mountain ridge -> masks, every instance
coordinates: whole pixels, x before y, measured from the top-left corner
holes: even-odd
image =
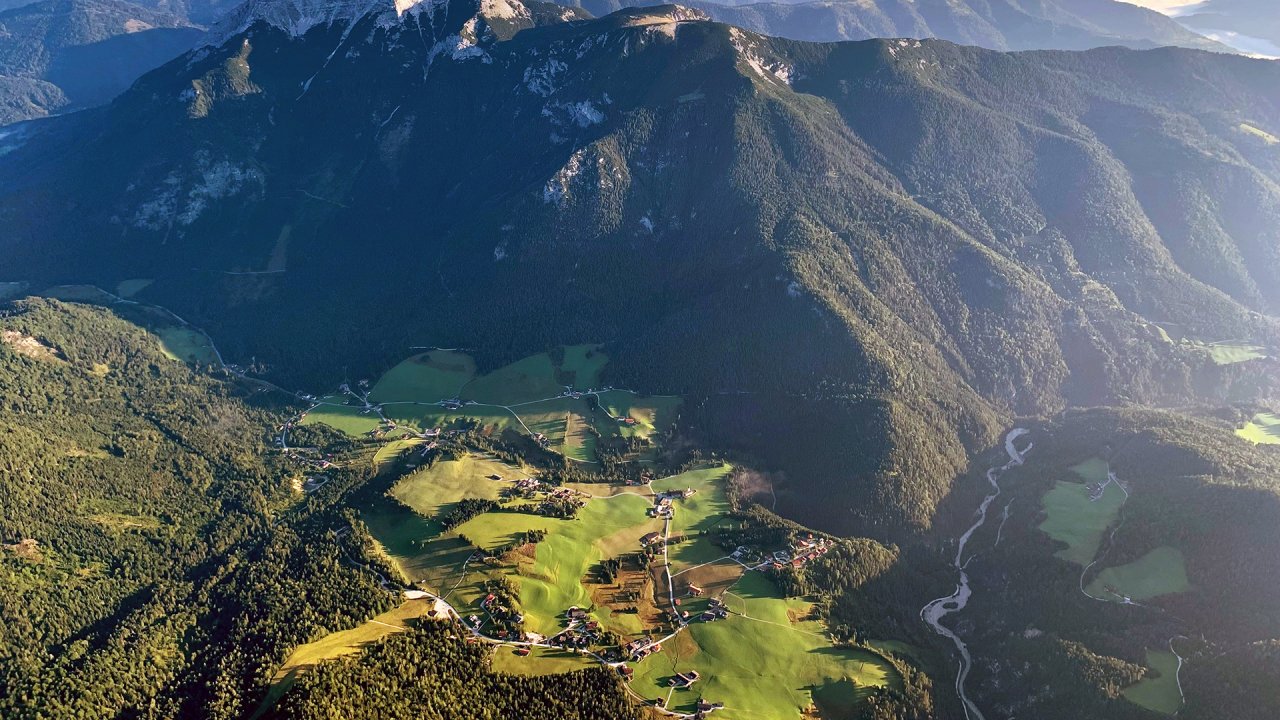
[[[689,5],[707,13],[712,19],[768,35],[817,42],[870,39],[880,37],[935,38],[998,50],[1062,49],[1080,50],[1109,45],[1146,49],[1169,45],[1223,52],[1235,52],[1231,47],[1203,36],[1158,12],[1114,0],[1074,0],[1068,3],[1055,0],[991,0],[960,2],[878,0],[869,3],[846,0],[786,2],[763,2],[728,0],[692,0]],[[580,6],[598,16],[631,5],[653,4],[658,0],[563,0],[564,4]]]
[[[258,358],[283,382],[328,383],[343,364],[370,373],[400,360],[410,345],[474,346],[487,363],[513,359],[550,342],[607,342],[620,381],[694,397],[687,422],[717,446],[749,450],[790,476],[778,508],[821,527],[890,536],[923,528],[974,448],[986,447],[1014,414],[1053,414],[1068,405],[1180,403],[1229,395],[1237,383],[1266,384],[1267,366],[1221,370],[1199,351],[1168,341],[1151,321],[1180,322],[1192,336],[1220,333],[1276,344],[1275,294],[1260,281],[1277,263],[1265,213],[1231,218],[1214,214],[1232,193],[1274,198],[1275,152],[1235,126],[1246,118],[1263,130],[1280,132],[1276,66],[1242,58],[1178,50],[998,53],[936,41],[893,40],[821,45],[766,38],[671,8],[632,10],[588,22],[564,22],[559,9],[534,4],[518,25],[487,19],[479,3],[452,3],[445,17],[407,13],[392,27],[369,15],[353,24],[315,25],[300,39],[264,24],[154,71],[110,107],[39,124],[0,163],[0,216],[15,269],[46,282],[155,278],[146,295],[211,330],[229,358]],[[1203,197],[1192,216],[1169,211],[1161,199],[1171,192]],[[1197,265],[1206,250],[1242,259],[1208,275]],[[1152,147],[1179,164],[1143,166],[1129,156]],[[464,53],[450,39],[478,17]],[[1185,66],[1187,82],[1164,74],[1171,63]],[[389,296],[415,311],[387,313]]]

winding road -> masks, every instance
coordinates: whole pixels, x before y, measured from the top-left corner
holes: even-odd
[[[1023,463],[1025,453],[1031,450],[1032,444],[1020,451],[1015,447],[1016,439],[1030,432],[1023,428],[1015,428],[1006,435],[1004,446],[1009,459],[1004,465],[990,468],[985,475],[993,491],[985,497],[977,511],[978,519],[959,539],[957,551],[953,564],[959,575],[959,582],[951,595],[935,599],[921,608],[920,617],[938,634],[950,639],[958,650],[961,660],[955,683],[956,690],[964,709],[966,720],[985,720],[985,716],[968,697],[965,686],[973,662],[967,646],[959,636],[941,623],[943,617],[964,609],[972,594],[966,569],[967,561],[962,558],[968,542],[976,531],[986,523],[988,509],[1001,492],[998,480],[1004,472]]]

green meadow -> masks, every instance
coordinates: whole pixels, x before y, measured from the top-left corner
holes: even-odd
[[[1243,427],[1237,430],[1238,435],[1256,444],[1280,444],[1280,414],[1268,413],[1263,413],[1257,415]]]
[[[479,611],[486,581],[503,577],[515,582],[528,631],[552,635],[564,626],[564,613],[570,606],[589,607],[603,626],[625,638],[639,637],[647,628],[640,614],[616,612],[596,599],[595,570],[603,560],[640,550],[642,535],[663,530],[663,521],[647,516],[654,500],[647,487],[574,485],[590,497],[574,520],[539,516],[514,503],[476,517],[445,533],[438,519],[464,498],[499,499],[503,486],[527,472],[478,455],[468,455],[414,471],[397,481],[386,494],[360,507],[361,517],[390,562],[406,579],[445,597],[464,615]],[[852,716],[872,687],[901,683],[889,662],[871,650],[833,647],[807,601],[782,598],[767,577],[744,570],[706,537],[730,512],[723,485],[731,467],[721,464],[653,481],[653,492],[694,489],[692,496],[676,501],[668,557],[678,595],[694,582],[724,599],[734,613],[726,621],[692,623],[655,654],[636,665],[632,688],[647,698],[668,698],[672,709],[692,712],[700,695],[727,707],[716,716],[734,719],[793,717],[814,706],[828,717]],[[389,419],[421,430],[469,417],[485,427],[542,434],[550,447],[577,461],[593,461],[598,438],[651,437],[674,422],[681,399],[608,391],[584,399],[562,396],[566,385],[583,390],[597,385],[608,358],[595,346],[583,345],[530,357],[480,376],[472,359],[457,352],[433,351],[403,361],[378,380],[370,395]],[[521,657],[508,647],[496,647],[492,658],[495,670],[525,674],[564,672],[587,666],[591,661],[573,653],[539,650]],[[377,428],[379,417],[331,398],[307,413],[302,422],[324,422],[352,435]],[[511,546],[525,531],[545,530],[544,540],[487,562],[473,555],[475,547],[492,550]],[[301,657],[343,650],[364,641],[358,632],[308,649]],[[673,691],[667,683],[675,672],[697,670],[703,677],[692,690]],[[392,458],[421,440],[401,438],[384,445],[377,457]],[[664,573],[655,572],[657,605],[666,606]],[[450,411],[436,403],[452,396],[475,403]],[[686,598],[685,605],[695,616],[707,603]]]
[[[457,528],[457,533],[479,547],[490,549],[508,544],[521,532],[534,529],[546,530],[546,539],[536,545],[532,563],[520,563],[515,572],[526,628],[541,634],[553,634],[564,625],[563,613],[571,606],[588,607],[593,604],[590,589],[582,584],[589,571],[602,560],[639,549],[641,535],[661,529],[661,523],[645,515],[652,501],[639,495],[621,494],[589,500],[576,519],[565,520],[515,512],[493,512],[480,515]],[[640,630],[631,616],[610,617],[602,608],[597,614],[605,627],[629,635]]]
[[[647,488],[585,484],[572,487],[591,496],[575,519],[565,520],[506,509],[479,515],[443,536],[435,519],[452,504],[466,497],[496,498],[502,483],[486,477],[496,473],[508,481],[520,475],[515,469],[474,454],[409,474],[392,486],[389,494],[360,509],[362,518],[387,556],[406,578],[444,596],[464,615],[478,611],[486,580],[502,577],[515,581],[527,630],[549,636],[564,627],[564,611],[571,606],[590,608],[604,627],[628,639],[646,632],[638,614],[616,613],[595,601],[591,580],[598,562],[640,549],[641,535],[662,530],[663,522],[646,514],[654,502]],[[736,563],[719,561],[726,553],[700,535],[722,521],[729,509],[723,488],[729,465],[716,465],[653,481],[654,491],[694,489],[693,496],[677,501],[671,534],[689,537],[669,548],[672,573],[702,573],[699,582],[721,595],[733,613],[728,619],[709,623],[695,622],[663,644],[663,650],[634,665],[633,689],[646,698],[668,698],[672,709],[692,712],[699,696],[727,705],[716,715],[733,720],[793,717],[815,705],[830,718],[851,716],[872,687],[901,683],[891,665],[873,650],[833,647],[807,600],[782,598],[771,581],[759,573],[744,573]],[[567,672],[589,666],[591,659],[573,653],[537,649],[529,656],[517,656],[511,647],[495,647],[492,667],[501,672],[524,674]],[[492,550],[510,545],[523,531],[546,530],[544,541],[489,564],[471,558],[473,546]],[[697,670],[703,678],[690,690],[674,690],[667,685],[673,673]],[[706,602],[687,599],[685,605],[696,615]],[[661,582],[653,589],[665,607],[666,587]],[[351,644],[339,638],[330,645],[344,648]],[[678,575],[676,585],[681,590],[686,582]]]
[[[1102,570],[1086,589],[1094,597],[1113,597],[1107,586],[1115,588],[1116,592],[1137,601],[1145,600],[1169,594],[1184,592],[1190,589],[1184,559],[1181,551],[1170,546],[1160,546],[1131,563]]]
[[[599,345],[590,344],[565,346],[563,359],[560,365],[559,378],[563,381],[561,384],[580,389],[594,388],[599,384],[602,371],[608,360],[608,356],[601,350]]]
[[[1269,354],[1267,348],[1249,343],[1231,342],[1205,342],[1189,340],[1191,344],[1206,351],[1213,362],[1218,365],[1228,365],[1266,358]]]
[[[827,717],[850,717],[872,687],[888,685],[898,687],[902,681],[883,657],[867,650],[835,647],[827,640],[820,622],[809,620],[810,604],[802,600],[780,598],[774,585],[759,573],[746,573],[725,597],[733,613],[727,620],[691,624],[687,630],[663,644],[663,650],[638,663],[630,687],[646,698],[666,697],[669,710],[694,713],[699,696],[726,706],[714,716],[735,720],[769,720],[798,717],[815,702]],[[696,671],[702,676],[691,689],[675,690],[668,683],[674,673]]]
[[[217,362],[217,356],[208,337],[202,333],[185,326],[168,325],[155,328],[154,331],[159,340],[160,346],[165,355],[175,360],[190,362],[200,362],[206,364],[213,364]]]
[[[21,295],[28,289],[29,284],[25,282],[11,281],[0,282],[0,300],[4,300]]]
[[[667,428],[674,421],[676,412],[681,402],[678,396],[644,396],[618,390],[599,392],[596,396],[600,406],[611,416],[617,418],[632,418],[636,422],[631,425],[618,423],[618,431],[625,437],[650,437],[656,432]]]
[[[1157,674],[1148,676],[1122,691],[1123,697],[1132,702],[1155,712],[1170,715],[1175,715],[1182,705],[1182,701],[1177,679],[1178,659],[1171,651],[1155,651],[1147,649],[1147,665]]]
[[[724,480],[732,468],[726,464],[692,471],[655,481],[652,485],[656,492],[692,489],[696,491],[693,496],[675,502],[676,512],[671,524],[671,536],[684,534],[690,539],[671,546],[668,551],[674,571],[723,558],[728,554],[725,550],[714,545],[700,534],[710,530],[725,518],[730,508],[724,493]]]
[[[538,676],[565,673],[597,667],[599,663],[593,658],[587,655],[557,649],[541,648],[533,648],[528,656],[517,655],[514,648],[509,646],[495,645],[490,665],[494,671],[517,675]]]
[[[370,402],[409,401],[431,403],[457,397],[462,388],[474,377],[476,369],[474,360],[468,355],[452,351],[436,350],[411,357],[395,366],[384,374],[373,387],[369,395]]]
[[[472,380],[459,392],[462,399],[486,404],[515,405],[560,396],[564,391],[564,386],[557,381],[556,367],[547,353],[541,353],[523,359]]]
[[[1041,501],[1048,517],[1038,528],[1055,540],[1065,543],[1068,547],[1055,553],[1057,557],[1082,565],[1087,565],[1094,559],[1106,531],[1115,520],[1125,500],[1125,493],[1114,483],[1108,484],[1101,498],[1095,502],[1090,500],[1086,484],[1059,480]],[[1103,482],[1107,479],[1108,466],[1105,461],[1095,458],[1073,467],[1072,471],[1089,483]]]
[[[380,418],[372,412],[364,412],[363,407],[343,405],[344,396],[329,396],[321,399],[322,404],[315,406],[302,416],[300,423],[305,425],[316,424],[324,424],[352,436],[359,436],[377,429],[380,424]]]
[[[438,520],[460,501],[468,498],[497,500],[504,484],[489,478],[492,474],[510,480],[528,475],[520,468],[474,454],[469,454],[457,459],[440,461],[427,468],[419,469],[400,478],[391,488],[390,494],[406,506],[438,527]]]
[[[596,345],[574,345],[555,353],[540,353],[479,376],[473,359],[462,352],[439,350],[414,355],[385,372],[369,392],[369,402],[381,405],[383,414],[392,421],[421,431],[461,422],[474,423],[493,432],[509,430],[545,437],[546,447],[576,462],[598,463],[597,449],[601,438],[652,438],[656,432],[673,424],[681,399],[673,396],[646,397],[623,391],[609,391],[585,398],[564,395],[567,386],[585,389],[597,385],[609,357]],[[354,436],[377,428],[378,418],[347,406],[343,397],[331,397],[308,413],[304,422],[322,422]],[[463,402],[463,406],[450,410],[439,403],[456,398]],[[637,460],[651,460],[657,448],[641,451]]]
[[[130,298],[155,282],[151,279],[140,278],[120,281],[117,285],[115,294],[122,298]]]

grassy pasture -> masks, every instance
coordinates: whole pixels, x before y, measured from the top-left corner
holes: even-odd
[[[461,390],[460,396],[464,399],[488,404],[513,405],[559,396],[565,389],[557,380],[557,371],[548,353],[539,353],[498,369],[488,374],[474,379]]]
[[[527,627],[535,632],[549,635],[563,626],[563,612],[572,605],[586,607],[592,605],[591,590],[582,583],[591,568],[606,558],[606,548],[611,545],[623,546],[627,552],[640,548],[639,538],[646,533],[660,529],[660,522],[645,516],[651,501],[643,497],[622,494],[612,497],[591,499],[573,521],[520,513],[500,512],[481,515],[460,526],[457,531],[479,547],[492,548],[507,544],[520,532],[533,529],[547,530],[548,535],[537,547],[533,563],[521,567],[517,579]],[[600,617],[607,627],[612,626],[607,617]]]
[[[598,667],[599,663],[593,658],[581,654],[546,648],[532,648],[531,654],[527,656],[516,655],[513,648],[504,646],[495,646],[491,663],[493,671],[515,675],[536,676],[564,673]]]
[[[369,395],[371,402],[410,401],[433,403],[446,399],[457,397],[462,388],[475,377],[475,362],[469,355],[452,351],[436,350],[411,357],[395,366],[381,377],[374,386]]]
[[[115,302],[115,298],[98,287],[91,285],[59,285],[45,289],[41,294],[55,299],[74,302],[85,302],[108,305]]]
[[[645,698],[669,697],[668,708],[692,713],[699,696],[726,706],[714,715],[732,720],[767,720],[795,717],[816,701],[836,717],[847,717],[873,686],[900,685],[900,679],[885,659],[867,650],[833,647],[825,637],[821,624],[807,619],[810,603],[780,598],[770,580],[757,573],[748,573],[737,583],[727,601],[735,614],[725,621],[691,624],[688,630],[664,645],[662,651],[637,664],[631,686]],[[698,671],[702,677],[690,690],[672,690],[667,682],[676,672]]]
[[[466,406],[454,412],[435,405],[397,404],[383,404],[383,414],[395,422],[422,430],[446,426],[455,422],[473,422],[496,431],[510,427],[521,428],[519,420],[510,412],[500,407]]]
[[[1242,428],[1236,430],[1239,436],[1256,444],[1280,444],[1280,414],[1263,413],[1256,416]]]
[[[489,475],[497,475],[509,480],[522,473],[520,468],[476,455],[469,454],[455,460],[440,461],[428,468],[423,468],[403,477],[393,485],[390,492],[398,500],[418,514],[429,520],[430,525],[436,527],[436,533],[441,531],[438,520],[460,501],[469,498],[497,500],[504,483],[489,479]]]
[[[321,399],[325,404],[319,405],[308,411],[302,418],[300,422],[305,425],[316,424],[325,424],[334,429],[352,436],[362,435],[378,428],[380,424],[380,418],[372,412],[365,413],[361,407],[342,405],[342,396],[332,396]]]
[[[667,428],[674,421],[676,412],[681,402],[681,398],[674,396],[642,396],[623,391],[615,390],[600,393],[596,396],[600,405],[609,415],[620,418],[632,417],[636,422],[633,426],[616,422],[617,432],[624,437],[650,437],[656,432]]]
[[[1100,572],[1087,589],[1092,596],[1106,598],[1112,595],[1105,589],[1108,584],[1120,593],[1137,601],[1145,600],[1163,595],[1184,592],[1190,589],[1183,555],[1179,550],[1170,546],[1160,546],[1133,562],[1120,566],[1106,568]]]
[[[204,334],[184,326],[169,325],[155,328],[154,332],[158,338],[161,350],[167,356],[175,360],[187,362],[199,362],[207,364],[217,363],[217,356],[209,339]]]
[[[1274,145],[1280,143],[1280,140],[1273,135],[1261,129],[1247,123],[1240,123],[1237,127],[1241,132],[1258,139],[1267,145]]]
[[[675,502],[675,515],[671,524],[671,535],[684,535],[689,539],[670,546],[668,553],[674,572],[722,558],[729,553],[714,545],[700,534],[712,529],[729,511],[729,505],[724,492],[724,480],[732,468],[725,464],[703,469],[694,470],[655,481],[652,485],[656,492],[689,489],[698,491],[691,497]]]
[[[472,422],[494,433],[510,428],[520,432],[545,435],[550,449],[579,462],[597,462],[598,438],[648,438],[673,422],[681,399],[673,396],[644,397],[619,390],[599,394],[599,404],[604,411],[595,408],[596,399],[564,397],[565,384],[583,388],[597,384],[608,357],[595,345],[565,346],[559,367],[550,352],[534,355],[478,377],[474,360],[461,352],[437,350],[416,355],[396,365],[381,377],[370,392],[369,401],[380,404],[385,417],[418,430],[447,426],[457,422]],[[359,421],[348,409],[317,408],[308,417],[311,422],[323,422],[352,435],[370,431],[376,426]],[[439,401],[456,397],[469,403],[453,411],[440,406]],[[629,425],[609,417],[609,411],[620,417],[632,417],[635,422]],[[343,400],[328,398],[340,406]]]
[[[580,412],[570,411],[567,415],[564,441],[562,453],[571,459],[583,462],[596,462],[597,437],[592,430],[592,425],[590,419]]]
[[[559,397],[523,405],[514,409],[529,432],[546,435],[550,449],[560,451],[564,450],[570,420],[569,416],[584,409],[586,404],[582,400],[565,397]]]
[[[1054,539],[1065,543],[1068,547],[1054,554],[1058,557],[1083,566],[1091,562],[1096,554],[1106,530],[1114,521],[1125,498],[1124,492],[1113,483],[1109,484],[1098,501],[1091,501],[1085,484],[1059,480],[1041,501],[1048,516],[1038,528]],[[1103,482],[1107,476],[1107,463],[1096,457],[1072,468],[1075,473],[1089,482]]]
[[[1265,347],[1248,343],[1224,341],[1220,342],[1206,342],[1191,340],[1191,344],[1206,351],[1214,363],[1218,365],[1230,365],[1268,357],[1268,351]]]
[[[1147,650],[1147,665],[1157,672],[1159,676],[1148,676],[1122,691],[1123,696],[1128,700],[1145,708],[1162,714],[1173,715],[1180,709],[1182,702],[1177,679],[1178,659],[1172,652]]]
[[[0,282],[0,300],[4,300],[21,295],[26,291],[29,285],[25,282],[13,281]]]
[[[487,469],[508,476],[481,458],[468,458],[413,474],[393,487],[394,498],[382,498],[361,511],[366,524],[403,574],[443,594],[464,614],[478,609],[484,579],[504,574],[517,582],[527,629],[547,635],[563,627],[563,613],[569,606],[596,607],[595,614],[605,627],[630,638],[642,631],[638,615],[612,613],[608,606],[592,601],[603,586],[589,582],[599,561],[638,549],[641,535],[662,529],[662,522],[645,514],[652,503],[641,488],[583,486],[593,496],[573,521],[512,512],[482,514],[442,537],[434,536],[438,529],[423,513],[438,513],[450,499],[488,490]],[[782,598],[768,578],[727,562],[702,563],[722,557],[724,552],[695,536],[693,540],[671,547],[673,571],[686,570],[675,582],[681,588],[693,579],[715,595],[721,593],[735,614],[725,621],[694,624],[664,645],[664,650],[637,664],[632,687],[645,698],[670,697],[671,708],[691,712],[699,696],[727,704],[722,717],[745,720],[791,717],[815,703],[832,717],[849,716],[873,686],[901,683],[891,665],[873,651],[832,647],[819,620],[811,620],[811,602]],[[692,471],[654,482],[655,490],[696,489],[698,493],[678,503],[673,532],[700,531],[714,526],[727,510],[722,484],[730,468],[724,465]],[[537,650],[527,657],[516,656],[510,647],[495,648],[492,667],[502,673],[535,674],[566,672],[590,666],[591,661],[576,654]],[[533,552],[517,554],[516,563],[490,568],[477,561],[462,569],[472,550],[458,535],[483,548],[506,546],[517,533],[537,528],[549,533]],[[673,691],[666,683],[675,672],[697,670],[703,677],[692,690]]]
[[[151,279],[140,278],[138,279],[130,279],[124,280],[118,283],[116,289],[115,294],[122,298],[130,298],[152,284],[155,281]]]
[[[390,441],[381,446],[374,455],[373,462],[375,468],[380,469],[384,463],[395,460],[411,449],[426,442],[418,438],[403,438]]]
[[[584,344],[582,345],[565,346],[563,359],[561,363],[559,379],[563,380],[562,385],[568,385],[578,389],[586,389],[598,386],[602,370],[608,362],[608,356],[600,350],[600,345]]]

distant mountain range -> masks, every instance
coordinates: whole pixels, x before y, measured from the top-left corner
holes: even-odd
[[[687,422],[716,447],[743,447],[796,480],[778,507],[823,527],[891,535],[925,526],[951,481],[1014,415],[1051,414],[1070,404],[1187,402],[1265,383],[1245,369],[1220,370],[1202,350],[1171,342],[1156,321],[1191,338],[1280,344],[1280,217],[1280,64],[1189,50],[1000,53],[934,40],[813,44],[762,37],[676,6],[629,10],[588,22],[572,8],[513,0],[327,3],[298,1],[250,3],[225,19],[206,46],[149,73],[110,106],[22,127],[0,141],[0,249],[9,278],[51,283],[155,278],[144,294],[212,332],[229,360],[254,358],[282,382],[319,387],[388,367],[416,344],[467,347],[492,364],[564,342],[607,342],[618,382],[689,396]]]
[[[1187,8],[1177,19],[1185,25],[1204,34],[1222,35],[1226,41],[1240,48],[1273,56],[1280,56],[1280,6],[1270,0],[1206,0]]]
[[[142,73],[190,48],[204,28],[226,18],[255,13],[259,3],[239,5],[231,0],[141,0],[136,4],[119,0],[0,0],[0,35],[0,125],[101,104],[118,94]],[[1160,13],[1113,0],[968,0],[849,0],[791,3],[746,3],[693,0],[689,5],[716,20],[773,36],[816,41],[855,40],[877,37],[942,38],[953,42],[1003,50],[1036,49],[1081,49],[1109,45],[1148,48],[1168,45],[1228,52],[1229,47],[1202,36]],[[650,0],[564,0],[598,16],[625,6],[655,4]],[[344,0],[304,10],[324,14],[361,5]],[[301,14],[287,22],[309,22]]]
[[[1233,49],[1200,35],[1159,12],[1114,0],[825,0],[817,2],[742,2],[738,0],[695,0],[686,4],[706,12],[713,19],[769,35],[811,41],[859,40],[880,37],[939,38],[958,43],[1002,50],[1053,49],[1084,49],[1112,45],[1140,48],[1175,46],[1229,52]],[[648,0],[565,0],[567,4],[578,5],[598,16],[626,6],[659,4]]]
[[[181,18],[118,0],[44,0],[0,13],[0,125],[104,103],[128,87],[138,76],[189,49],[204,32]]]

